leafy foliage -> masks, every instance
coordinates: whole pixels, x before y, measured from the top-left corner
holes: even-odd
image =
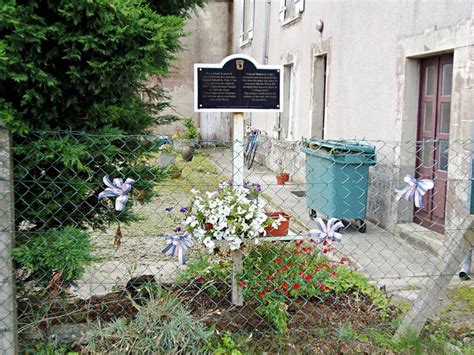
[[[67,227],[63,229],[51,229],[45,232],[39,234],[28,242],[16,248],[12,252],[13,260],[17,262],[20,266],[45,281],[49,281],[55,272],[62,272],[62,279],[66,282],[73,281],[82,275],[84,271],[84,266],[93,261],[92,253],[92,248],[88,233],[71,227]]]
[[[331,243],[327,242],[321,244],[299,241],[293,244],[285,245],[281,243],[262,243],[256,247],[251,247],[244,259],[243,273],[239,277],[245,300],[255,303],[257,312],[268,320],[278,332],[283,333],[287,330],[288,314],[288,300],[300,298],[324,301],[326,297],[336,298],[342,293],[351,294],[356,300],[360,296],[366,296],[378,311],[381,318],[385,318],[390,305],[388,300],[382,292],[374,286],[362,275],[349,269],[344,258],[337,262],[330,262],[327,255],[332,249]],[[220,257],[203,256],[190,262],[186,271],[181,274],[179,281],[183,282],[190,279],[202,279],[202,288],[207,287],[214,280],[226,280],[230,283],[232,267],[231,261],[222,254]]]
[[[95,352],[100,351],[124,353],[135,353],[139,354],[152,353],[162,354],[169,353],[177,354],[200,353],[202,347],[211,336],[214,331],[206,329],[203,323],[195,319],[178,301],[163,293],[150,290],[150,298],[144,306],[136,305],[139,311],[136,317],[130,320],[122,319],[117,320],[103,327],[99,326],[88,335],[89,349]]]

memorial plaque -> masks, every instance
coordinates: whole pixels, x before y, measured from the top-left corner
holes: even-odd
[[[259,66],[251,57],[244,55],[233,55],[225,58],[219,65],[209,64],[194,64],[195,111],[245,112],[262,111],[282,111],[282,66],[271,66],[267,65]]]

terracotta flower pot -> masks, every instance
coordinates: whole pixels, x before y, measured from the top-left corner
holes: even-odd
[[[285,217],[286,221],[281,222],[280,226],[276,229],[274,229],[271,225],[265,228],[265,232],[266,231],[268,236],[281,236],[288,235],[289,226],[291,215],[285,212],[281,211],[276,211],[278,212],[267,212],[266,215],[276,220],[281,216]]]
[[[284,185],[285,182],[289,181],[289,174],[287,173],[281,173],[276,176],[278,186],[279,185]]]

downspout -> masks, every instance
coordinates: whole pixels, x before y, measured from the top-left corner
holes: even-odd
[[[263,54],[262,63],[264,64],[268,64],[269,42],[270,23],[271,7],[271,0],[265,0],[265,7],[264,28],[264,33]]]

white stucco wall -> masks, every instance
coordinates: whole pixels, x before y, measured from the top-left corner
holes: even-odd
[[[294,138],[309,137],[311,132],[312,48],[320,45],[322,41],[330,42],[330,59],[328,63],[328,81],[326,103],[325,138],[356,138],[398,140],[402,137],[401,127],[395,123],[400,103],[397,99],[400,87],[397,76],[397,69],[400,40],[431,30],[454,26],[473,16],[473,0],[411,1],[338,1],[332,0],[324,1],[306,0],[301,19],[283,27],[279,20],[280,0],[272,0],[271,4],[269,64],[284,64],[290,54],[293,58],[295,71],[295,112],[296,124]],[[246,53],[262,63],[264,32],[265,0],[255,0],[255,16],[254,37],[252,43],[241,48],[238,39],[241,23],[241,1],[234,1],[233,48],[235,53]],[[253,125],[271,132],[276,122],[276,114],[253,114]],[[324,20],[324,30],[322,34],[315,30],[316,22],[320,19]],[[416,116],[408,118],[416,121]]]

